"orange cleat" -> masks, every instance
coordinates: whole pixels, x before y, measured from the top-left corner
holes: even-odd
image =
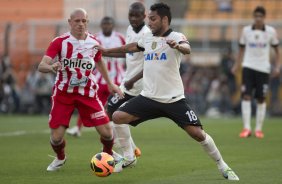
[[[255,135],[256,137],[262,139],[260,138],[264,138],[264,133],[261,131],[255,131]]]
[[[141,151],[137,146],[134,151],[134,153],[136,157],[140,157],[141,155]]]
[[[239,135],[240,138],[246,138],[251,136],[251,130],[247,129],[243,129],[241,133]]]

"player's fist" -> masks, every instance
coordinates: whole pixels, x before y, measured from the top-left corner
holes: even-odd
[[[109,91],[113,94],[117,93],[120,98],[124,98],[124,94],[118,86],[114,84],[110,84],[109,86],[108,84]]]
[[[51,66],[51,70],[54,74],[55,73],[62,68],[62,66],[60,62],[56,62],[52,64]]]
[[[108,51],[100,45],[97,45],[93,47],[93,48],[98,50],[102,52],[102,54],[106,53]]]
[[[127,90],[129,90],[133,88],[134,82],[133,82],[129,80],[127,81],[125,81],[124,86]]]
[[[170,47],[174,49],[178,49],[179,45],[176,41],[172,40],[167,40],[166,42]]]
[[[275,78],[280,76],[280,67],[277,67],[273,69],[271,76],[273,78]]]

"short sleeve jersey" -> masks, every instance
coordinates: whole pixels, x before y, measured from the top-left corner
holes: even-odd
[[[144,61],[143,84],[143,89],[141,95],[162,103],[172,103],[184,98],[184,89],[182,81],[179,70],[182,57],[182,54],[177,50],[172,48],[167,44],[167,40],[174,40],[178,43],[187,42],[185,43],[189,44],[185,36],[181,33],[175,32],[170,29],[170,30],[163,35],[163,37],[158,37],[154,36],[150,33],[147,34],[138,41],[138,46],[145,49],[144,52]]]
[[[95,68],[95,62],[99,62],[101,59],[101,52],[93,48],[94,46],[99,45],[99,42],[95,39],[93,35],[87,33],[87,36],[85,40],[78,40],[74,37],[68,32],[59,37],[56,37],[50,44],[47,50],[45,55],[50,57],[53,59],[58,56],[58,61],[61,63],[62,67],[57,73],[55,84],[55,87],[60,90],[69,93],[73,93],[83,95],[83,96],[94,97],[96,92],[98,88],[95,77],[93,73],[93,69]]]
[[[124,76],[125,71],[124,70],[124,58],[104,57],[103,56],[103,61],[104,61],[107,67],[109,76],[110,78],[115,84],[120,85]],[[115,31],[114,30],[110,36],[106,36],[101,32],[98,33],[94,35],[96,39],[100,41],[101,45],[105,48],[110,48],[119,47],[125,44],[125,39],[123,35]],[[95,74],[97,81],[98,85],[107,85],[106,82],[99,71],[95,70],[94,74]]]
[[[254,26],[250,25],[245,27],[244,26],[239,42],[240,46],[245,46],[245,52],[243,60],[243,67],[246,67],[257,71],[266,73],[270,73],[271,68],[270,61],[270,50],[271,46],[278,46],[279,44],[279,40],[278,40],[276,31],[273,27],[266,25],[264,26],[263,30],[254,29]]]
[[[132,89],[128,90],[124,87],[124,82],[129,80],[142,71],[143,67],[144,57],[143,52],[136,52],[134,53],[127,53],[126,56],[126,70],[124,78],[122,83],[120,87],[125,92],[130,95],[135,96],[139,95],[141,92],[143,87],[142,83],[142,79],[141,79],[134,83],[134,85]],[[126,34],[126,44],[136,42],[142,38],[146,33],[150,33],[151,32],[149,28],[145,25],[144,25],[141,30],[137,33],[133,30],[132,26],[128,26],[128,28]]]

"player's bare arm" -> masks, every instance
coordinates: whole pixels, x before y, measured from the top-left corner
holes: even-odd
[[[95,46],[95,48],[96,48],[100,51],[101,51],[104,56],[107,56],[107,54],[116,53],[127,53],[140,52],[140,49],[138,47],[137,42],[132,42],[134,43],[131,43],[124,45],[120,47],[112,48],[108,49],[104,48],[99,45],[100,46]]]
[[[280,73],[281,66],[280,59],[279,47],[277,45],[275,48],[274,46],[275,57],[275,61],[274,66],[275,66],[273,70],[272,77],[279,77]]]
[[[170,47],[179,51],[183,54],[185,55],[186,54],[190,54],[191,52],[191,48],[189,44],[185,42],[181,43],[178,43],[174,40],[167,40],[167,43]]]
[[[141,71],[133,77],[127,81],[125,81],[124,85],[127,90],[129,90],[133,88],[135,81],[136,83],[139,79],[143,78],[143,70]]]
[[[96,65],[97,68],[101,74],[108,85],[109,91],[112,93],[117,93],[121,99],[122,97],[123,99],[124,95],[123,93],[120,89],[120,88],[111,81],[109,76],[108,73],[108,72],[105,65],[103,61],[101,61],[101,60],[97,62]]]
[[[44,56],[41,61],[38,67],[38,70],[43,73],[51,73],[49,72],[56,73],[61,67],[61,63],[59,62],[52,63],[52,58],[48,56]]]
[[[238,57],[234,64],[233,68],[232,66],[231,72],[235,75],[238,70],[239,66],[240,66],[243,59],[243,56],[245,51],[245,47],[241,46],[240,45]]]

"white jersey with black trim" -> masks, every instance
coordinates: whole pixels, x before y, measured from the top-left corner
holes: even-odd
[[[271,68],[270,61],[270,50],[271,46],[278,46],[279,44],[279,40],[278,40],[276,31],[273,27],[266,25],[261,29],[254,29],[254,26],[250,25],[244,27],[239,42],[240,46],[245,46],[245,51],[243,61],[243,67],[246,67],[257,71],[266,73],[270,73]]]
[[[141,79],[134,83],[134,85],[132,89],[128,90],[124,87],[124,83],[132,78],[140,72],[143,68],[144,57],[143,52],[138,52],[134,53],[127,53],[126,56],[126,71],[122,83],[120,87],[124,92],[130,95],[135,96],[139,95],[141,92],[143,87],[142,83],[142,79]],[[126,34],[126,44],[136,42],[141,39],[144,35],[144,34],[152,32],[149,29],[145,24],[137,34],[133,29],[131,25],[129,25]]]
[[[150,33],[148,33],[138,41],[138,46],[145,49],[144,52],[143,80],[143,89],[141,95],[156,101],[163,103],[172,103],[184,98],[184,89],[182,81],[179,70],[182,57],[182,53],[175,49],[173,49],[167,44],[167,40],[174,40],[178,43],[185,42],[189,43],[186,38],[182,33],[176,32],[170,30],[161,37],[154,36]]]

